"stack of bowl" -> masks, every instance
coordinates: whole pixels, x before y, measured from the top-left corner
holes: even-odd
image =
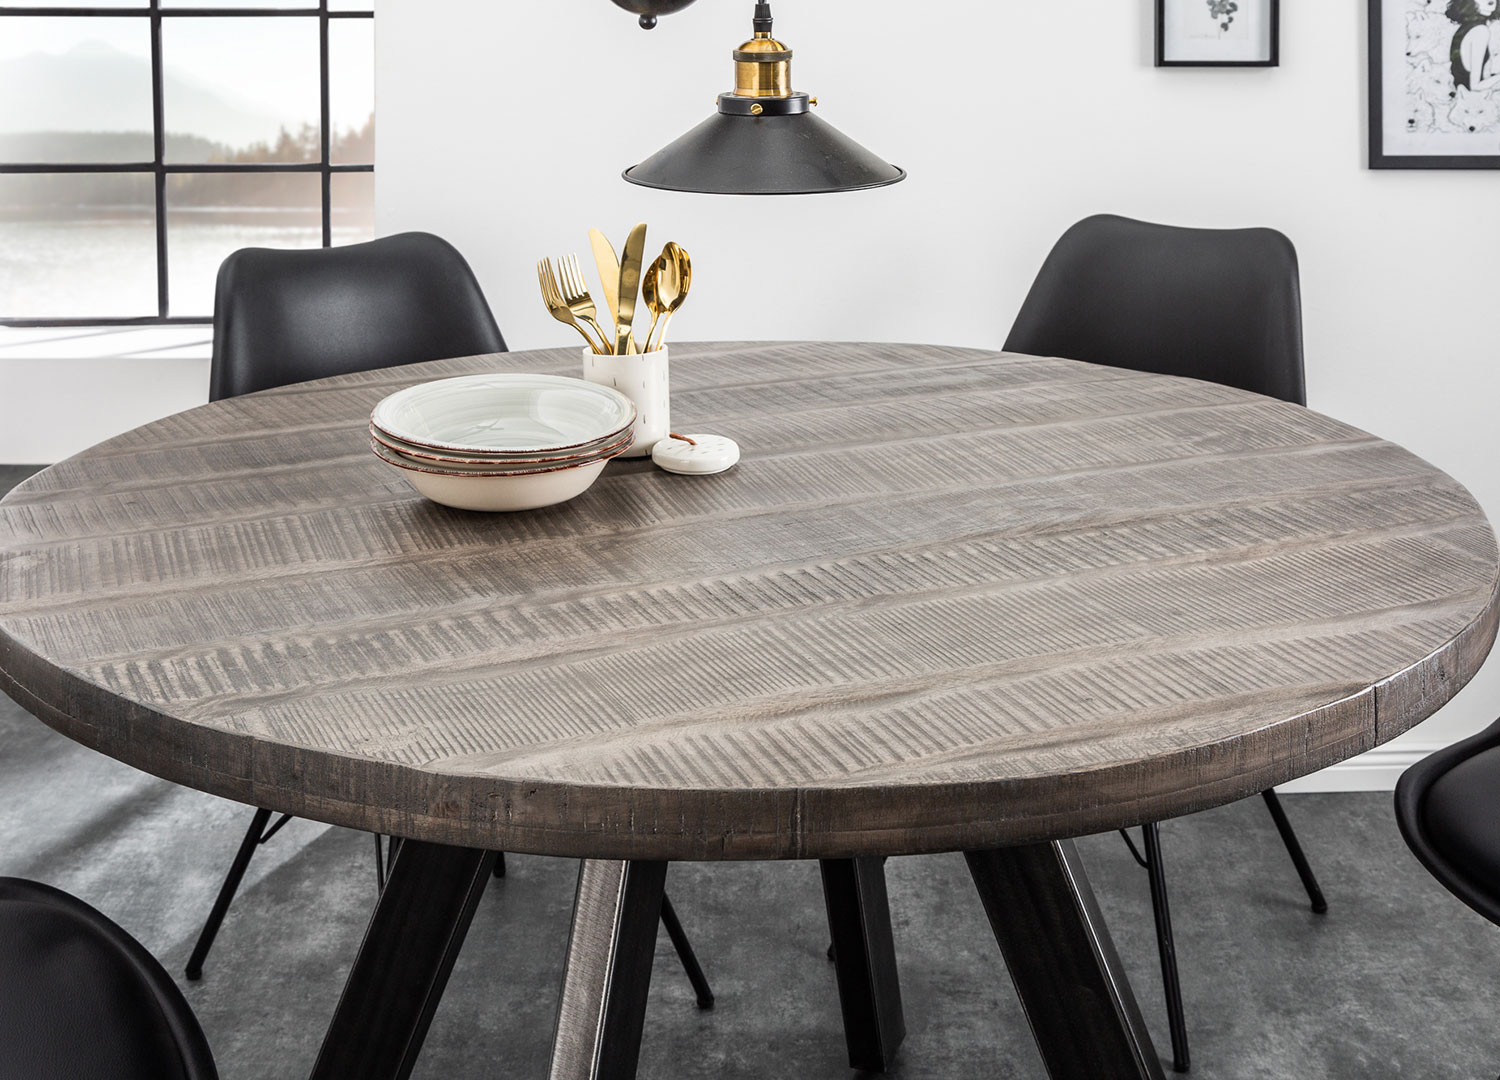
[[[554,505],[584,493],[611,459],[630,448],[636,411],[632,401],[612,388],[558,376],[496,373],[451,378],[410,387],[382,400],[370,414],[371,448],[380,460],[397,469],[420,494],[443,505],[477,511],[516,511]]]

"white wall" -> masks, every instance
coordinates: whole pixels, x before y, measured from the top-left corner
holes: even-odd
[[[0,329],[0,464],[41,464],[55,462],[103,440],[159,418],[203,403],[207,397],[212,332],[208,326],[162,326],[156,327]]]
[[[779,0],[777,34],[795,49],[794,83],[821,98],[821,115],[910,173],[902,185],[855,195],[757,199],[659,193],[625,184],[618,173],[709,114],[716,93],[732,85],[729,52],[748,32],[749,0],[705,0],[646,33],[607,1],[379,0],[376,91],[380,118],[377,222],[380,233],[425,228],[452,238],[474,263],[514,349],[573,343],[570,331],[549,320],[536,295],[533,266],[539,255],[587,250],[585,229],[598,224],[618,243],[637,219],[652,223],[651,247],[675,238],[694,255],[694,299],[673,325],[675,338],[794,338],[909,340],[998,347],[1037,267],[1057,234],[1078,218],[1100,210],[1191,226],[1272,225],[1294,238],[1302,261],[1311,406],[1404,444],[1466,482],[1493,516],[1500,512],[1497,399],[1500,178],[1489,172],[1371,172],[1365,169],[1365,2],[1284,3],[1280,70],[1154,69],[1150,0]],[[1318,786],[1385,786],[1419,753],[1476,729],[1500,712],[1500,661],[1437,717],[1359,765],[1313,779]]]

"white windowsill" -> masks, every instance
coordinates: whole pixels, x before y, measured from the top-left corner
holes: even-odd
[[[96,359],[109,357],[160,358],[186,355],[208,357],[211,349],[212,329],[210,325],[22,328],[0,327],[0,359]]]

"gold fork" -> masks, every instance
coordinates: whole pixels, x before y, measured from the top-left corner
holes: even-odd
[[[556,320],[573,327],[584,337],[592,351],[597,354],[607,352],[588,333],[575,317],[570,305],[563,297],[558,285],[550,260],[545,259],[538,261],[537,268],[538,279],[545,305]]]
[[[561,269],[562,297],[574,316],[592,328],[604,344],[603,352],[610,352],[609,339],[596,319],[596,309],[576,255],[570,254],[559,260]]]

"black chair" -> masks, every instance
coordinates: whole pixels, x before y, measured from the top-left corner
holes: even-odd
[[[1101,214],[1078,222],[1060,238],[1041,268],[1004,345],[1007,351],[1060,357],[1133,370],[1202,379],[1305,405],[1299,274],[1295,250],[1286,236],[1269,229],[1210,230],[1172,227]],[[1121,831],[1138,862],[1148,870],[1176,1071],[1188,1071],[1190,1060],[1160,844],[1159,826],[1144,825],[1144,853]],[[1324,913],[1328,906],[1274,790],[1262,795],[1316,913]]]
[[[507,351],[505,342],[471,268],[453,245],[431,234],[412,232],[354,245],[313,250],[244,249],[231,254],[220,267],[216,289],[210,397],[213,401],[302,381],[429,360]]]
[[[0,878],[0,1080],[216,1080],[218,1075],[209,1046],[190,1007],[161,964],[124,930],[86,903],[50,886],[13,878]]]
[[[1435,753],[1407,769],[1396,785],[1395,806],[1397,821],[1405,841],[1421,863],[1450,892],[1486,919],[1500,926],[1500,721],[1477,734]]]
[[[218,400],[302,381],[431,360],[508,351],[504,339],[471,268],[454,246],[429,233],[409,232],[360,244],[313,250],[242,249],[228,256],[217,277],[209,400]],[[270,810],[256,809],[185,969],[188,980],[200,979],[205,960],[256,848],[269,840],[291,817],[283,814],[272,825]],[[712,1008],[713,996],[669,901],[663,900],[662,920],[693,983],[700,1007]],[[379,836],[375,838],[377,884],[384,886],[384,857]],[[495,876],[504,877],[504,854],[496,863]]]

